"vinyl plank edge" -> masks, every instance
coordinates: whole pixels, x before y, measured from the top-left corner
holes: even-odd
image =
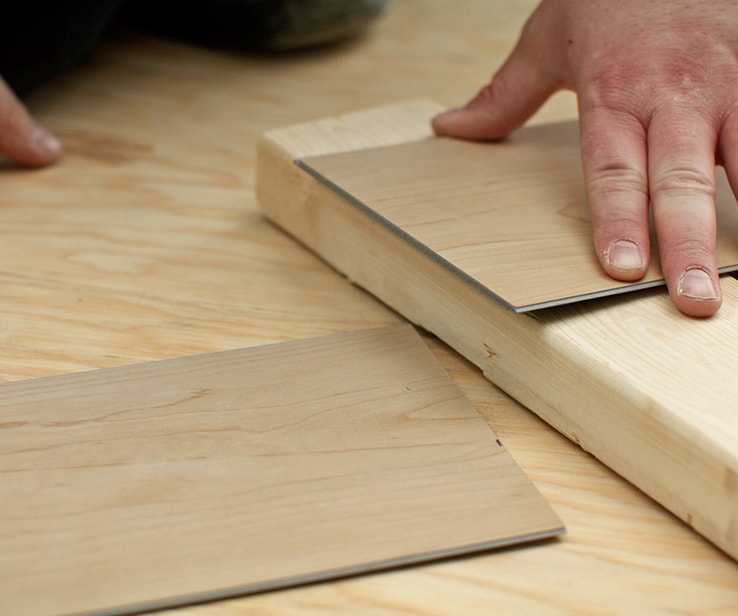
[[[563,526],[557,526],[544,531],[485,542],[461,546],[450,549],[421,553],[398,558],[373,562],[318,572],[308,575],[290,577],[258,583],[184,595],[89,611],[68,613],[62,616],[134,616],[158,611],[175,609],[233,599],[253,595],[306,586],[388,571],[392,571],[419,565],[430,564],[444,560],[477,555],[493,550],[509,548],[526,548],[538,543],[556,540],[567,532]]]

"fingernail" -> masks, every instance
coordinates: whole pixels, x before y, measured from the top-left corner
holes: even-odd
[[[715,300],[719,297],[716,288],[711,276],[704,270],[700,268],[692,268],[686,270],[682,275],[679,281],[678,290],[678,294],[682,296],[700,300]]]
[[[640,271],[644,266],[644,260],[642,252],[640,248],[636,243],[629,240],[617,240],[611,244],[605,255],[607,263],[612,267],[621,271]]]
[[[453,108],[439,114],[433,118],[434,127],[438,127],[438,123],[442,124],[450,120],[451,120],[463,110],[463,107],[456,107],[458,108]]]
[[[41,127],[36,127],[33,132],[32,139],[37,149],[49,155],[57,155],[61,150],[61,143],[52,133]]]

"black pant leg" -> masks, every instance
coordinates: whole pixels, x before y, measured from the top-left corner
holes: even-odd
[[[0,75],[17,94],[21,96],[80,61],[88,51],[113,18],[123,0],[21,0],[17,2],[6,2],[0,12]]]
[[[164,35],[208,46],[247,51],[287,51],[344,40],[357,35],[382,13],[390,0],[189,0],[185,2],[178,0],[128,0],[123,15],[126,20]]]

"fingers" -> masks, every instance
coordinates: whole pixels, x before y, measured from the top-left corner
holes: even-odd
[[[62,151],[59,141],[47,130],[36,123],[22,104],[4,82],[0,78],[0,155],[19,163],[36,166],[48,164],[56,160]]]
[[[688,114],[683,110],[678,113],[670,112],[656,113],[652,118],[648,133],[650,189],[655,227],[658,239],[662,270],[673,302],[680,311],[691,316],[706,317],[715,313],[722,303],[715,255],[716,233],[715,202],[715,168],[716,128],[696,113]]]
[[[613,278],[626,281],[637,281],[647,272],[649,257],[649,196],[651,201],[663,273],[673,302],[678,310],[690,316],[708,317],[720,308],[721,299],[715,254],[715,127],[695,114],[662,112],[653,115],[647,131],[636,118],[626,113],[602,109],[582,109],[580,124],[583,169],[592,222],[595,248],[603,268]],[[733,144],[738,147],[738,125],[732,133]],[[732,168],[732,172],[738,186],[738,168]]]
[[[717,151],[718,161],[725,169],[726,175],[734,195],[738,197],[738,101],[733,112],[727,114],[722,126],[719,138]]]
[[[704,59],[704,37],[693,37],[689,20],[676,19],[666,3],[651,5],[628,4],[620,18],[607,1],[584,3],[542,2],[529,20],[513,53],[485,88],[463,108],[441,114],[432,121],[437,135],[480,140],[500,140],[524,123],[552,93],[563,87],[573,88],[579,96],[582,158],[596,250],[603,269],[616,280],[637,281],[649,267],[649,201],[656,229],[663,273],[674,305],[686,315],[703,317],[715,314],[722,302],[715,258],[715,157],[718,123],[709,119],[722,117],[723,104],[733,96],[727,84],[735,84],[734,79],[703,79],[704,68],[709,63],[724,67],[736,61],[719,43],[710,58]],[[738,154],[732,167],[730,152],[738,153],[738,119],[729,131],[721,133],[721,155],[734,188],[738,187]],[[663,45],[654,43],[650,33],[641,26],[651,15],[683,35],[679,38],[665,37]],[[722,33],[721,20],[713,16],[704,23]],[[719,87],[728,90],[723,97],[704,96]],[[645,66],[641,60],[650,52],[656,59]],[[681,49],[686,36],[694,53]]]
[[[537,34],[539,20],[535,15],[528,23],[518,44],[510,56],[488,84],[468,103],[463,107],[445,112],[432,120],[432,127],[437,135],[477,140],[497,140],[505,137],[525,122],[545,101],[549,96],[562,87],[561,71],[555,66],[556,62],[542,45],[548,38]]]
[[[640,280],[648,268],[650,251],[649,226],[649,196],[645,129],[634,116],[604,109],[582,109],[580,121],[580,138],[585,185],[593,229],[593,237],[596,253],[605,272],[615,279],[626,281]]]

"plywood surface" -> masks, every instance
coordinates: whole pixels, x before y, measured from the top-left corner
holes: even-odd
[[[332,146],[344,152],[352,126],[357,126],[353,148],[376,144],[363,138],[370,126],[406,126],[407,117],[420,115],[421,103],[412,102],[345,116],[337,139],[325,131],[326,123],[304,123],[268,133],[261,144],[258,191],[266,214],[344,273],[411,320],[433,332],[482,369],[486,376],[553,426],[629,480],[728,553],[738,559],[738,381],[734,373],[738,339],[738,281],[728,276],[723,280],[724,306],[716,317],[706,320],[687,319],[672,308],[665,290],[651,290],[526,315],[507,310],[480,289],[479,281],[461,275],[430,251],[423,249],[412,233],[422,226],[423,211],[418,207],[413,229],[402,228],[400,233],[361,206],[293,164],[293,159],[325,153]],[[304,148],[308,134],[321,145]]]
[[[261,216],[254,195],[257,139],[265,130],[303,123],[303,131],[290,130],[289,150],[303,156],[423,139],[430,135],[428,117],[469,97],[504,59],[536,0],[467,0],[462,11],[457,0],[404,0],[391,2],[390,10],[368,35],[348,45],[307,54],[273,57],[226,54],[142,35],[110,36],[80,68],[37,92],[29,103],[37,117],[61,136],[67,149],[60,165],[40,171],[0,169],[0,380],[9,381],[233,349],[398,323],[403,319]],[[738,610],[738,564],[640,491],[495,387],[478,368],[433,336],[423,335],[433,352],[566,525],[567,533],[556,541],[275,591],[166,611],[167,616],[324,616],[328,614],[370,614],[374,616],[428,616],[509,614],[621,616],[625,614],[731,616]],[[559,93],[531,120],[538,123],[576,118],[576,99],[571,93]],[[394,111],[388,123],[386,103],[418,97],[435,99]],[[353,110],[372,108],[371,121],[358,122]],[[316,232],[329,234],[336,228],[315,217]],[[601,413],[601,399],[582,406]]]
[[[9,384],[0,387],[3,445],[0,455],[0,600],[4,612],[26,616],[86,612],[115,613],[246,593],[471,552],[551,536],[563,530],[559,520],[410,326],[400,326]]]
[[[301,159],[299,164],[335,190],[417,243],[418,247],[476,283],[493,298],[521,312],[664,284],[654,237],[650,270],[643,279],[634,283],[619,282],[604,274],[593,251],[591,226],[582,177],[576,122],[566,122],[525,128],[503,143],[476,143],[447,139],[426,139],[416,142]],[[720,172],[717,203],[719,227],[717,247],[718,266],[722,272],[738,270],[738,209],[724,174]]]

